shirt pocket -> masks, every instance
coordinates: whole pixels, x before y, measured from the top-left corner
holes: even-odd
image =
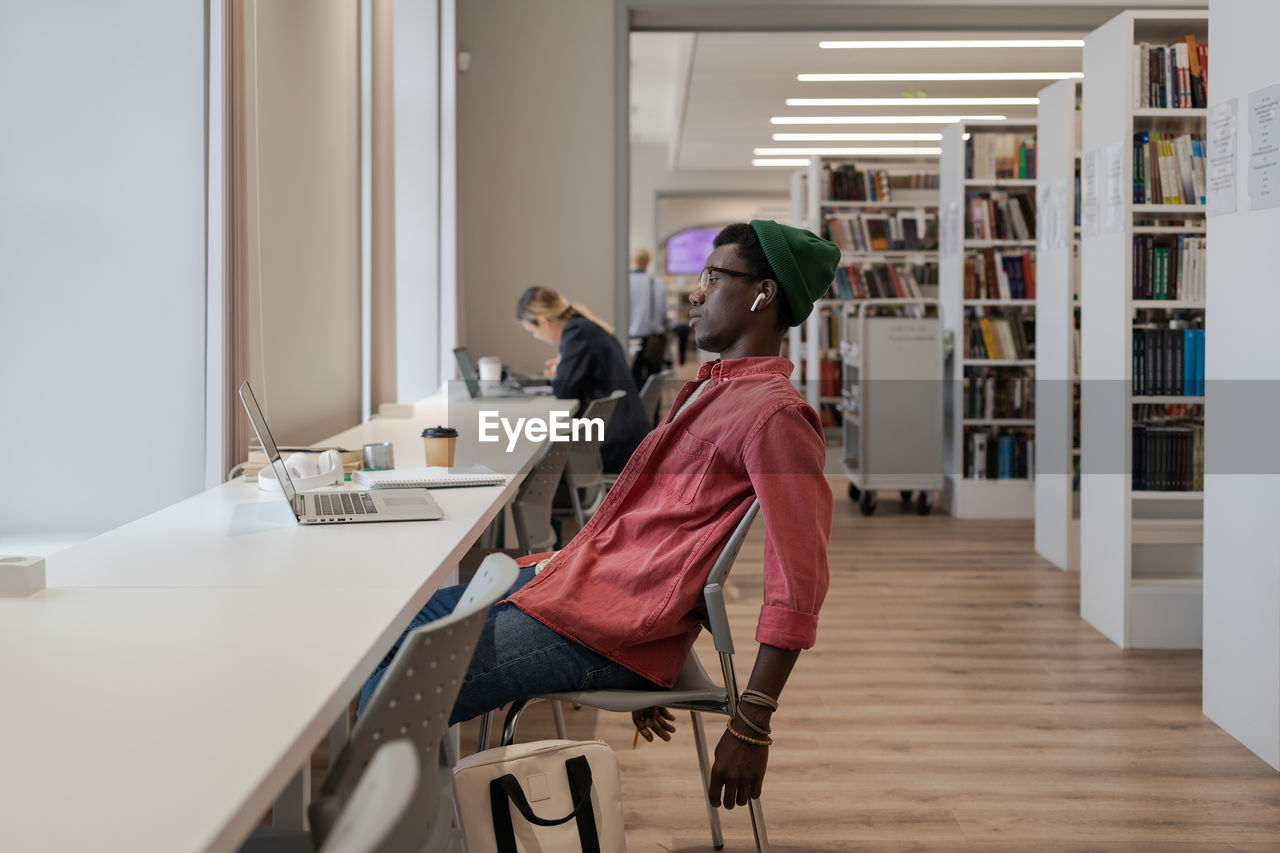
[[[715,455],[716,444],[692,435],[682,428],[677,428],[675,440],[668,445],[666,454],[659,464],[657,479],[666,491],[683,504],[691,503],[697,496]]]

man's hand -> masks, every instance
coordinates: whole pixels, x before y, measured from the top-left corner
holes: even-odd
[[[644,737],[646,741],[653,742],[655,734],[665,741],[671,741],[671,733],[675,733],[674,716],[667,707],[653,706],[632,712],[633,722],[640,736]]]
[[[735,805],[744,806],[748,804],[748,798],[760,798],[768,759],[769,748],[743,742],[726,731],[716,747],[709,792],[709,799],[713,806],[720,806],[722,799],[725,809],[732,809]]]

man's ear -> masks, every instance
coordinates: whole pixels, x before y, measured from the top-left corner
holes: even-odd
[[[773,279],[764,279],[759,282],[760,288],[760,293],[764,295],[763,299],[759,301],[759,308],[756,310],[764,310],[773,305],[776,299],[780,297],[780,289],[778,283]]]

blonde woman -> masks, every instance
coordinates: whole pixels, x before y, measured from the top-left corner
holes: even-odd
[[[644,413],[632,375],[620,343],[613,335],[613,328],[579,304],[569,302],[553,288],[535,286],[527,289],[518,301],[516,317],[536,339],[558,347],[560,355],[546,362],[554,393],[559,398],[578,399],[583,410],[591,400],[608,396],[618,388],[626,391],[607,427],[601,452],[606,472],[619,472],[652,427]]]

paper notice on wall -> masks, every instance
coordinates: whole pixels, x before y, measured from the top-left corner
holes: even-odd
[[[1237,100],[1233,99],[1209,107],[1207,129],[1206,192],[1206,215],[1213,216],[1236,212],[1237,179],[1236,169]]]
[[[959,210],[959,203],[955,201],[947,201],[941,208],[939,212],[939,244],[940,255],[949,257],[959,253],[961,249],[961,232],[962,222]]]
[[[1081,178],[1081,212],[1083,237],[1098,236],[1100,223],[1099,172],[1099,150],[1084,152],[1082,157]]]
[[[1105,176],[1105,193],[1103,199],[1103,233],[1112,234],[1123,231],[1124,196],[1123,143],[1119,142],[1107,146],[1103,149]],[[1131,182],[1129,188],[1132,193]]]
[[[1280,84],[1275,84],[1249,94],[1250,155],[1248,180],[1251,209],[1256,210],[1280,207]]]
[[[1050,183],[1042,180],[1037,183],[1036,192],[1036,247],[1042,250],[1049,248],[1051,241],[1050,233],[1053,227],[1053,212],[1050,200]]]

